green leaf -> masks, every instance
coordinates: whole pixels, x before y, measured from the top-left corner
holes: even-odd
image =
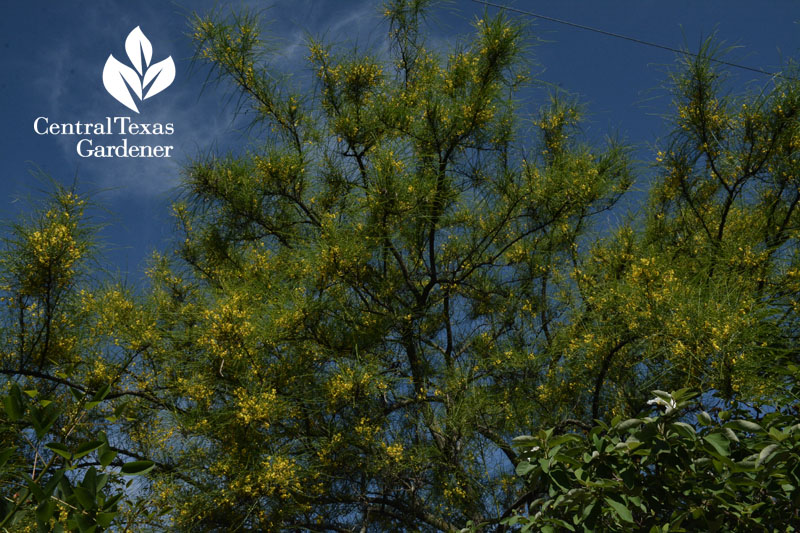
[[[15,447],[8,447],[0,451],[0,468],[2,468],[11,457],[14,453],[16,449]]]
[[[539,440],[534,437],[529,435],[521,435],[523,436],[518,436],[512,439],[512,445],[518,447],[532,447],[538,444]]]
[[[664,401],[668,405],[674,403],[674,401],[673,396],[669,393],[664,391],[658,390],[653,390],[652,393],[658,398]]]
[[[52,451],[62,457],[68,460],[72,460],[72,453],[68,447],[60,443],[52,442],[45,445],[46,448]]]
[[[113,520],[117,513],[115,512],[104,512],[96,514],[96,520],[98,525],[104,528],[108,528]]]
[[[760,453],[756,462],[756,468],[760,467],[777,449],[781,446],[777,444],[771,444],[762,449]]]
[[[98,489],[96,481],[97,481],[97,473],[95,467],[90,467],[85,473],[82,481],[80,485],[82,487],[89,491],[93,495],[97,493]]]
[[[548,447],[551,449],[563,444],[576,441],[581,439],[576,435],[571,433],[567,433],[553,438],[548,441]]]
[[[703,426],[709,426],[713,424],[713,421],[709,414],[705,411],[702,411],[697,414],[697,419],[699,424]]]
[[[25,407],[24,401],[21,395],[19,387],[15,384],[4,398],[4,407],[10,421],[14,422],[19,420],[24,413]]]
[[[83,457],[96,450],[102,446],[104,442],[97,440],[94,441],[86,442],[79,445],[75,452],[74,457],[76,459]]]
[[[612,507],[616,514],[624,521],[629,523],[633,523],[633,518],[632,514],[625,504],[614,500],[609,497],[606,497],[605,500],[608,505]]]
[[[570,479],[564,470],[559,469],[557,470],[552,470],[549,475],[549,476],[553,483],[563,491],[568,491],[571,487]]]
[[[37,437],[41,438],[48,433],[50,429],[60,415],[60,411],[58,407],[54,405],[49,405],[41,409],[33,408],[31,410],[31,421],[34,427]]]
[[[102,489],[106,484],[108,482],[109,476],[108,474],[97,474],[96,477],[96,486],[98,491]]]
[[[517,464],[516,469],[516,474],[519,476],[524,476],[531,472],[531,471],[535,469],[534,465],[527,461],[522,461]]]
[[[52,496],[65,474],[65,470],[61,469],[54,472],[50,480],[43,489],[44,493],[48,497]]]
[[[95,533],[97,526],[95,522],[89,517],[82,514],[75,513],[75,518],[78,528],[81,533]]]
[[[102,467],[106,467],[112,463],[117,456],[117,452],[109,448],[108,445],[103,445],[99,453],[98,460]]]
[[[35,512],[36,520],[39,525],[47,527],[49,521],[52,517],[55,510],[55,501],[49,498],[38,506]]]
[[[72,497],[73,492],[69,480],[66,476],[62,476],[59,484],[59,488],[64,497],[68,499]]]
[[[28,489],[33,495],[36,502],[40,503],[46,500],[47,498],[44,493],[44,492],[34,480],[27,474],[23,474],[22,476],[26,483]]]
[[[547,474],[550,471],[551,459],[545,458],[540,458],[538,462],[539,462],[539,465],[543,472]]]
[[[675,422],[670,424],[670,427],[677,433],[683,437],[692,440],[696,439],[696,435],[694,427],[686,423],[682,422]]]
[[[787,438],[788,434],[773,426],[769,430],[769,434],[775,441],[781,442]]]
[[[730,443],[728,437],[720,433],[710,433],[702,437],[704,441],[711,445],[718,454],[724,457],[728,457],[729,453],[730,453],[729,448]]]
[[[110,390],[110,384],[105,384],[93,395],[92,400],[94,402],[99,402],[105,399],[108,394]]]
[[[728,427],[726,426],[722,428],[721,429],[722,434],[727,437],[729,441],[735,442],[739,442],[739,440],[735,433]]]
[[[751,433],[759,433],[764,432],[764,429],[758,424],[754,422],[746,420],[733,420],[724,425],[725,427]]]
[[[627,431],[630,429],[637,427],[642,424],[642,420],[638,418],[632,418],[634,419],[629,419],[622,422],[617,426],[618,431],[623,432]]]
[[[145,460],[137,461],[131,462],[124,464],[121,468],[121,473],[128,475],[141,475],[146,473],[150,471],[155,465],[154,461]]]
[[[73,487],[73,493],[81,507],[86,510],[91,510],[95,505],[95,495],[85,488],[80,486],[75,486],[77,487]]]

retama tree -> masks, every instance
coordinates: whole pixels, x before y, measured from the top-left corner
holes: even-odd
[[[118,525],[182,531],[457,531],[469,525],[489,530],[528,508],[535,494],[527,467],[536,452],[512,446],[513,437],[554,425],[561,434],[639,414],[656,389],[717,391],[697,401],[737,401],[780,409],[795,399],[796,340],[800,278],[797,243],[800,164],[800,84],[790,75],[775,78],[758,94],[728,92],[709,45],[677,66],[672,82],[675,105],[672,132],[658,152],[647,203],[615,226],[607,216],[635,180],[628,148],[612,141],[599,147],[581,139],[579,108],[559,96],[534,111],[520,107],[519,92],[529,83],[525,29],[504,14],[476,19],[472,35],[447,51],[429,46],[425,40],[427,0],[392,0],[385,5],[386,53],[347,52],[310,39],[308,57],[312,79],[295,87],[270,70],[255,16],[198,15],[191,21],[198,62],[232,87],[253,119],[250,142],[237,154],[201,156],[185,168],[183,195],[174,207],[177,226],[175,253],[154,257],[147,286],[138,291],[88,280],[30,277],[12,260],[5,289],[13,294],[3,332],[5,380],[49,383],[49,394],[103,394],[99,413],[81,418],[81,431],[61,432],[69,450],[73,436],[101,442],[74,471],[111,450],[110,469],[133,461],[132,471],[156,466],[119,505]],[[18,298],[47,287],[61,292],[56,304],[41,296],[50,324],[16,318],[36,312]],[[57,255],[63,272],[72,273],[81,250]],[[61,326],[62,315],[81,317],[81,328]],[[17,241],[9,250],[35,250],[34,243]],[[69,217],[69,228],[84,228],[79,217]],[[35,444],[18,461],[37,457]]]

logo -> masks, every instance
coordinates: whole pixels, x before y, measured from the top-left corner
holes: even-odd
[[[154,144],[164,139],[166,143],[176,130],[172,122],[136,122],[130,116],[82,117],[79,121],[72,117],[58,121],[42,114],[33,121],[33,131],[39,136],[71,136],[76,138],[75,151],[80,158],[171,158],[174,146],[170,144]],[[105,88],[114,98],[134,112],[139,113],[136,100],[142,101],[159,93],[171,85],[175,77],[175,66],[171,56],[151,65],[153,52],[151,44],[138,26],[127,35],[124,48],[133,67],[121,63],[110,54],[105,64],[102,77]]]
[[[150,42],[138,26],[128,34],[125,43],[125,49],[129,59],[134,68],[126,65],[116,59],[113,55],[109,55],[103,70],[103,84],[109,94],[132,111],[139,113],[133,94],[140,102],[159,93],[171,85],[175,77],[175,65],[170,55],[163,60],[151,65],[153,49]]]

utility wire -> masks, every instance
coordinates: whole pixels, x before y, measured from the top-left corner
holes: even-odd
[[[675,48],[608,31],[560,19],[539,14],[524,10],[483,0],[472,0],[473,2],[510,11],[529,16],[601,34],[630,41],[636,43],[661,49],[693,57],[699,57],[699,55],[688,51]],[[784,77],[779,73],[775,73],[756,68],[730,62],[718,59],[708,58],[711,61],[729,66],[754,72],[772,77]]]

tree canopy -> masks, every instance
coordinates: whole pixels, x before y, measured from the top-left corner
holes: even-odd
[[[800,83],[790,73],[774,78],[759,92],[731,90],[714,60],[719,54],[710,40],[697,56],[680,58],[671,81],[675,112],[667,122],[671,132],[657,152],[646,202],[626,217],[614,210],[636,179],[630,148],[618,142],[590,143],[581,135],[579,106],[559,94],[534,111],[520,106],[519,92],[530,83],[525,27],[503,14],[475,19],[472,34],[447,50],[428,45],[425,22],[429,0],[393,0],[386,3],[387,53],[351,52],[310,38],[307,52],[313,80],[294,86],[271,71],[254,15],[197,14],[191,21],[197,61],[240,96],[241,109],[254,118],[248,146],[237,153],[203,155],[186,166],[182,196],[173,204],[178,236],[173,253],[154,256],[144,288],[106,282],[93,273],[92,227],[81,213],[86,199],[62,188],[33,218],[12,228],[2,261],[3,302],[1,374],[11,397],[45,398],[61,407],[39,432],[10,399],[2,423],[3,503],[16,509],[18,527],[37,528],[38,496],[18,505],[21,486],[54,483],[38,526],[97,532],[113,521],[123,530],[218,531],[457,531],[466,527],[500,531],[517,523],[557,525],[585,502],[569,490],[578,483],[597,488],[587,528],[609,527],[604,518],[631,523],[629,505],[654,506],[606,488],[612,467],[646,477],[649,467],[710,453],[715,474],[692,470],[691,491],[713,490],[730,461],[748,461],[750,480],[762,478],[776,414],[797,401],[800,161]],[[679,409],[662,418],[640,418],[654,389],[685,389],[716,392],[692,399],[699,410],[734,401],[758,428],[733,459],[721,459],[725,428],[701,429]],[[761,493],[755,483],[742,483],[726,494],[756,507],[777,497],[776,481]],[[563,514],[532,522],[542,489]],[[544,485],[555,436],[565,458]],[[575,471],[591,445],[607,458]],[[616,445],[651,438],[638,454]],[[121,475],[148,472],[126,491]],[[40,463],[51,461],[64,469],[42,473]],[[63,477],[62,500],[49,498]]]

